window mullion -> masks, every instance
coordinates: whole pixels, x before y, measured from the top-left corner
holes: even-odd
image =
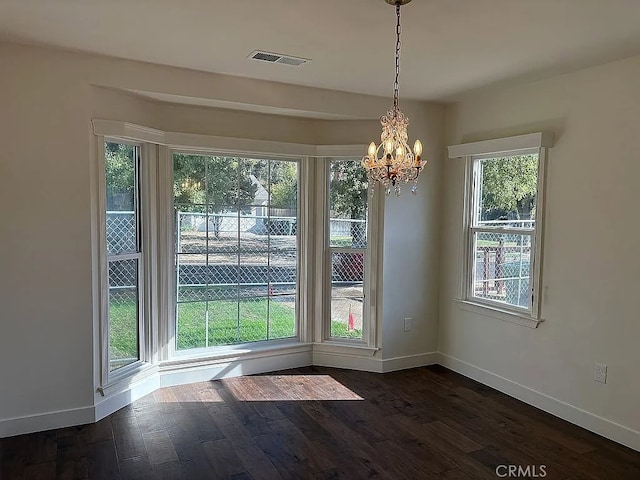
[[[495,227],[475,226],[469,227],[473,233],[488,233],[503,234],[526,235],[532,235],[535,233],[535,229],[527,228],[505,227]]]

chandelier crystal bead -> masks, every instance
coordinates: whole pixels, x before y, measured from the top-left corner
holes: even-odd
[[[417,180],[426,163],[422,158],[422,143],[418,139],[414,144],[413,149],[409,146],[407,129],[410,121],[399,108],[399,85],[401,37],[400,7],[412,0],[384,0],[388,3],[395,5],[397,21],[396,27],[395,71],[393,102],[392,108],[380,117],[382,131],[379,146],[374,141],[369,145],[367,154],[362,158],[362,166],[366,169],[371,189],[378,181],[383,187],[388,196],[392,190],[399,196],[402,184],[413,182],[411,190],[412,194],[417,193]]]

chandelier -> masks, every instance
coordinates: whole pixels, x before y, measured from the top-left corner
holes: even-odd
[[[376,181],[383,185],[388,196],[393,189],[396,195],[400,195],[402,184],[413,183],[411,191],[414,195],[417,191],[417,183],[418,177],[426,162],[422,160],[422,143],[417,139],[412,150],[408,144],[408,137],[407,128],[410,121],[399,108],[399,85],[401,36],[400,8],[412,0],[385,0],[388,4],[395,5],[397,21],[396,26],[395,73],[393,100],[393,107],[380,117],[382,127],[381,142],[377,147],[374,141],[369,145],[367,154],[362,158],[362,165],[367,171],[367,176],[372,187]]]

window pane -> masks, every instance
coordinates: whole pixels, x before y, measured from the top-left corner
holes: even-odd
[[[481,175],[480,187],[478,193],[479,197],[477,203],[477,225],[486,225],[505,226],[520,228],[532,228],[536,217],[537,176],[538,168],[538,154],[531,154],[501,158],[483,159],[478,161]]]
[[[332,255],[332,279],[331,302],[331,337],[362,338],[363,324],[363,314],[364,292],[363,288],[364,276],[364,253],[360,252],[349,253],[335,252]]]
[[[135,362],[139,359],[139,344],[138,337],[139,333],[138,284],[138,259],[109,261],[109,286],[109,370],[112,371]]]
[[[174,154],[174,203],[176,210],[176,262],[178,274],[177,349],[235,344],[294,336],[297,271],[297,164],[293,162],[198,155]],[[274,296],[287,294],[295,308],[285,307],[286,319],[272,303]],[[185,303],[199,300],[202,322],[193,321]],[[277,328],[271,328],[271,316],[275,311]],[[190,336],[186,332],[196,324],[199,331]],[[187,337],[197,339],[189,342]]]
[[[359,160],[342,160],[330,162],[330,247],[343,247],[366,248],[367,241],[366,236],[367,228],[368,188],[366,172],[362,167]]]
[[[107,248],[108,254],[127,253],[138,252],[136,202],[136,147],[128,145],[106,142],[105,149],[106,211]]]
[[[474,240],[475,258],[475,267],[474,296],[478,298],[487,299],[518,307],[529,308],[531,299],[530,282],[531,250],[531,235],[504,234],[494,233],[483,233],[477,232]]]

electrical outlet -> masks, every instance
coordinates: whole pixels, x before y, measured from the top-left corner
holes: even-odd
[[[603,364],[596,363],[595,365],[594,376],[594,380],[597,382],[601,383],[606,384],[607,372],[607,365]]]
[[[408,332],[411,331],[412,327],[412,318],[404,318],[404,332]]]

